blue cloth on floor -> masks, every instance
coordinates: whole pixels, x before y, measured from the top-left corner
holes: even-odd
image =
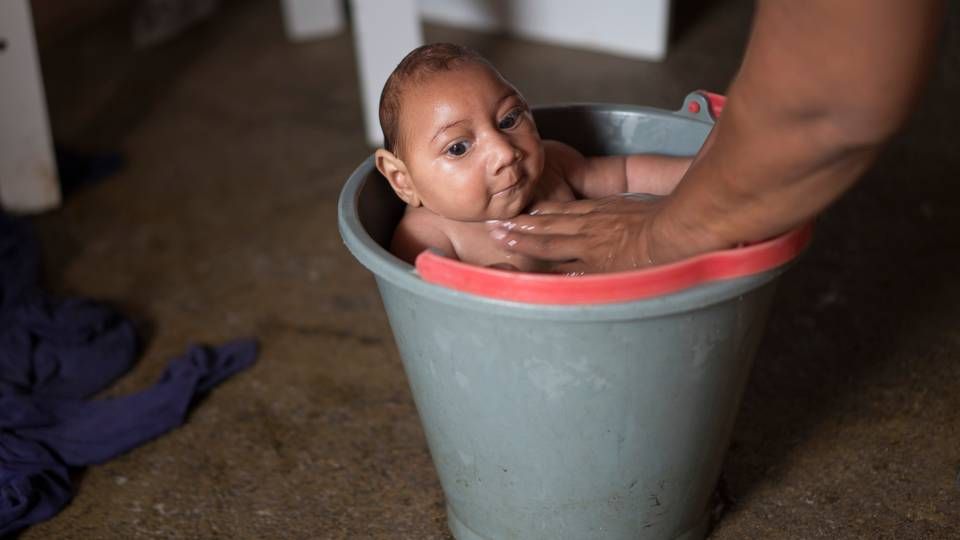
[[[156,385],[133,395],[98,399],[88,399],[132,367],[139,349],[133,325],[107,306],[86,300],[50,298],[39,287],[39,250],[26,224],[0,212],[0,537],[53,516],[70,501],[73,491],[70,478],[70,469],[107,461],[182,424],[192,402],[227,378],[254,363],[258,344],[252,340],[237,340],[218,347],[193,346],[185,355],[172,361]]]

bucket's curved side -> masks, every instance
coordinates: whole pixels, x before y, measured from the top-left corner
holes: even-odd
[[[380,290],[450,509],[452,521],[482,538],[569,539],[675,538],[702,525],[774,289],[773,280],[743,295],[725,299],[696,311],[622,321],[569,321],[517,319],[508,312],[499,314],[461,309],[409,291],[378,277]]]
[[[340,229],[347,247],[376,277],[449,506],[451,526],[461,540],[484,538],[693,538],[701,536],[707,508],[777,278],[784,267],[644,301],[604,305],[558,306],[530,305],[478,297],[422,282],[409,265],[385,251],[399,204],[383,183],[371,182],[377,175],[369,159],[349,178],[340,198]],[[589,153],[653,152],[693,154],[709,130],[708,123],[667,112],[635,107],[578,106],[540,112],[537,120],[547,137],[562,138]]]

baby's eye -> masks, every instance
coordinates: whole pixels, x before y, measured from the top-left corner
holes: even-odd
[[[465,141],[458,141],[449,146],[446,151],[446,154],[456,157],[462,156],[469,149],[469,144]]]
[[[503,119],[501,119],[498,125],[499,129],[509,129],[515,126],[519,121],[522,110],[519,108],[511,110]]]

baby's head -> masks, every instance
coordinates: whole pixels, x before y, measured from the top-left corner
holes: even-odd
[[[376,165],[401,199],[411,206],[422,206],[444,217],[464,221],[476,221],[514,217],[530,202],[544,166],[543,146],[527,104],[518,91],[498,73],[496,69],[477,53],[457,45],[440,43],[419,47],[405,57],[387,80],[381,96],[379,112],[385,148],[376,151]]]

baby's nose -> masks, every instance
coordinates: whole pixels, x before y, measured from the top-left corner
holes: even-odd
[[[511,143],[507,137],[501,137],[494,149],[491,161],[494,175],[498,175],[521,159],[523,155],[522,151]]]

